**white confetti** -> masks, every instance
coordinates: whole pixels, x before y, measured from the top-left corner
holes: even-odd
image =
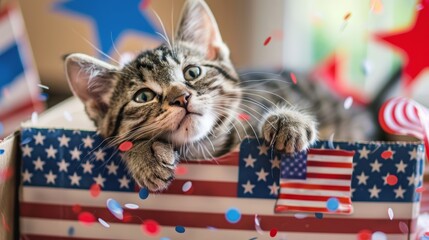
[[[185,192],[189,191],[190,190],[192,186],[192,182],[190,181],[188,181],[184,183],[182,187],[182,191]]]
[[[140,207],[136,204],[130,203],[126,203],[124,206],[129,209],[137,209]]]
[[[349,98],[348,96],[344,102],[344,107],[345,109],[349,109],[352,105],[353,103],[353,99],[350,95]]]
[[[102,219],[100,218],[98,218],[99,223],[105,227],[108,228],[110,227],[110,225]]]
[[[334,137],[335,133],[332,133],[329,138],[328,145],[329,148],[331,149],[335,149],[335,147],[333,143],[334,139]]]
[[[362,66],[362,71],[365,76],[368,76],[371,72],[372,71],[372,67],[369,61],[368,60],[364,60],[362,63],[361,68]]]
[[[36,124],[38,121],[38,113],[37,112],[33,112],[31,116],[31,120],[33,124]]]
[[[45,85],[39,84],[38,85],[39,87],[45,89],[49,90],[49,87]]]
[[[373,233],[371,237],[371,240],[387,240],[387,237],[385,233],[378,231],[377,231]]]
[[[390,220],[392,220],[394,216],[394,212],[393,212],[392,208],[388,208],[388,213]]]
[[[255,224],[255,228],[258,233],[262,235],[264,234],[264,232],[261,227],[260,224],[260,219],[259,219],[257,214],[255,214],[254,222]]]
[[[72,116],[68,111],[64,111],[64,113],[63,113],[66,120],[70,122],[73,121],[73,117]]]
[[[295,216],[294,217],[298,219],[303,219],[309,216],[307,215],[309,214],[303,213],[297,213],[293,215]]]

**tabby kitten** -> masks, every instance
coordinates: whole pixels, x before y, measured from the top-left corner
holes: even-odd
[[[201,0],[188,0],[185,4],[173,44],[168,43],[142,53],[129,63],[122,67],[117,67],[83,54],[78,53],[67,56],[65,62],[68,81],[73,93],[83,101],[87,113],[94,122],[102,136],[113,139],[112,143],[116,145],[124,141],[131,141],[135,144],[132,149],[124,153],[123,157],[130,172],[137,183],[154,191],[164,190],[173,179],[175,168],[180,158],[193,159],[208,159],[222,155],[238,144],[246,135],[261,136],[277,150],[285,152],[299,151],[308,148],[316,139],[316,122],[312,116],[288,106],[286,102],[280,101],[283,105],[276,105],[288,92],[287,83],[281,80],[271,81],[264,87],[264,81],[256,80],[241,81],[230,60],[228,48],[222,40],[216,21],[205,2]],[[239,113],[245,113],[250,119],[238,120]],[[284,90],[275,85],[279,81]]]

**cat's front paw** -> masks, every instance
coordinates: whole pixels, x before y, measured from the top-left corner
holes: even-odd
[[[151,191],[161,191],[167,188],[174,178],[175,171],[178,161],[178,155],[171,144],[156,141],[152,143],[147,141],[141,148],[135,146],[134,148],[137,152],[126,156],[126,161],[131,174],[139,186],[146,187]]]
[[[310,145],[316,141],[317,132],[316,127],[316,123],[312,117],[296,111],[288,109],[282,109],[282,110],[273,112],[266,117],[262,127],[263,138],[269,143],[273,145],[275,149],[286,153],[290,153],[307,149]]]

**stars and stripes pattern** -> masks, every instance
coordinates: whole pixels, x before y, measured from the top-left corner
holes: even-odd
[[[280,193],[276,206],[276,212],[285,212],[289,211],[350,214],[353,210],[351,199],[351,181],[353,169],[352,161],[353,160],[354,151],[332,150],[311,149],[307,152],[302,152],[294,154],[289,154],[283,157],[281,164]],[[338,208],[334,210],[327,209],[327,202],[329,198],[334,198],[338,200],[339,204]]]
[[[358,187],[357,175],[353,174],[352,184],[356,189],[353,196],[354,214],[345,216],[336,216],[328,214],[318,220],[313,214],[299,220],[292,214],[276,214],[274,209],[280,188],[279,184],[281,161],[281,155],[272,151],[270,147],[259,143],[256,139],[243,140],[239,152],[235,151],[213,161],[183,161],[180,165],[175,179],[167,191],[154,194],[143,200],[139,198],[138,189],[127,172],[116,149],[106,147],[101,139],[95,132],[58,129],[43,129],[31,128],[22,130],[21,146],[23,163],[22,168],[22,184],[20,210],[21,234],[24,239],[124,239],[133,238],[158,239],[165,237],[172,239],[250,239],[256,237],[260,239],[270,239],[268,231],[274,228],[278,230],[277,236],[289,239],[302,239],[311,234],[317,234],[317,239],[356,239],[356,234],[363,229],[373,229],[384,232],[390,240],[406,238],[409,234],[401,232],[397,225],[404,221],[411,230],[418,203],[413,189],[420,183],[413,181],[411,185],[401,174],[419,176],[421,174],[417,165],[421,163],[420,144],[397,145],[393,144],[379,147],[380,151],[389,147],[395,152],[391,159],[384,160],[377,157],[379,165],[374,165],[373,170],[383,172],[397,170],[395,164],[401,163],[397,158],[402,159],[407,166],[399,165],[399,185],[383,188],[377,197],[370,198],[368,189],[372,187],[369,183],[376,182],[381,189],[376,176],[365,178],[371,171],[372,156],[382,154],[373,145],[340,143],[334,143],[335,147],[359,149],[354,157],[358,173],[365,168],[365,176]],[[74,211],[76,205],[107,222],[111,227],[107,230],[96,222],[91,226],[81,225],[78,220],[79,214]],[[123,207],[126,203],[138,204],[139,209],[124,209],[124,219],[120,220],[114,217],[105,206],[108,198],[116,199]],[[160,232],[155,236],[147,236],[141,229],[142,222],[150,219],[160,223]],[[239,208],[242,217],[238,223],[231,223],[226,220],[225,213],[231,207]],[[405,190],[402,198],[395,199],[393,194],[383,195],[389,188],[391,192],[400,185]],[[95,183],[100,184],[101,192],[98,197],[93,197],[90,192],[90,187]],[[258,233],[255,229],[255,219],[256,215],[259,220],[263,233]],[[389,220],[386,213],[389,206],[395,213],[395,219]],[[174,228],[179,225],[186,227],[186,233],[178,234]],[[193,185],[187,192],[182,189],[189,181]],[[321,147],[327,143],[321,142],[317,148]],[[339,224],[346,227],[338,228]],[[73,228],[72,235],[69,228]]]
[[[20,122],[29,118],[34,111],[41,111],[43,108],[41,101],[39,101],[39,89],[37,85],[39,81],[38,75],[32,58],[25,32],[25,26],[19,8],[11,5],[5,5],[0,10],[0,104],[0,123],[2,126],[0,130],[0,137],[9,135],[12,131],[18,130]]]

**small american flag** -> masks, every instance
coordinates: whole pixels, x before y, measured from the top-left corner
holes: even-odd
[[[284,155],[281,163],[280,194],[276,206],[276,212],[296,211],[303,212],[338,213],[350,214],[353,210],[351,202],[351,182],[353,170],[353,158],[354,152],[337,150],[327,150],[311,149],[307,152],[302,152]],[[327,209],[327,201],[332,198],[337,199],[339,205],[337,209]]]

